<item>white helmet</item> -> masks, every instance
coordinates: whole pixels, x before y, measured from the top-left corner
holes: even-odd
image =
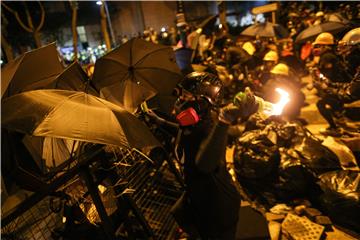
[[[342,40],[339,41],[339,45],[355,45],[359,43],[360,43],[360,28],[355,28],[346,33],[342,39]]]

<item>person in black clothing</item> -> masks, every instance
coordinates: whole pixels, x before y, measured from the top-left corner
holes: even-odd
[[[240,203],[240,196],[226,167],[225,156],[227,141],[227,132],[229,125],[235,122],[240,118],[245,118],[256,111],[257,106],[254,98],[241,108],[231,105],[218,109],[222,99],[222,83],[215,75],[203,72],[193,72],[186,76],[184,80],[179,84],[180,94],[175,106],[176,116],[183,132],[179,145],[179,149],[183,150],[185,187],[185,193],[173,208],[172,212],[181,228],[190,235],[190,239],[224,239],[228,240],[235,239],[236,228]]]
[[[359,71],[360,73],[360,27],[351,30],[347,33],[344,36],[339,42],[338,45],[338,54],[343,57],[343,61],[346,63],[347,70],[351,76],[355,76]]]
[[[320,56],[318,67],[319,73],[319,79],[326,79],[327,82],[321,81],[315,81],[314,85],[318,90],[321,98],[316,104],[318,109],[320,113],[325,119],[328,122],[329,126],[326,130],[321,130],[322,133],[330,135],[338,135],[338,127],[333,118],[336,114],[338,116],[341,112],[343,108],[343,102],[338,98],[338,94],[334,94],[333,91],[329,91],[332,85],[336,85],[339,83],[348,83],[351,81],[351,77],[346,71],[346,67],[340,59],[335,53],[335,48],[334,50],[335,43],[333,35],[325,32],[319,35],[315,40],[313,44],[313,52],[315,56]],[[332,92],[331,94],[328,92]]]

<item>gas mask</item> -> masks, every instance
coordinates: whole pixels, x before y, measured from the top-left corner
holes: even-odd
[[[196,124],[206,116],[209,112],[209,108],[210,104],[204,97],[201,97],[195,100],[184,100],[178,99],[175,103],[175,107],[176,119],[180,125],[181,127],[191,126]]]
[[[318,47],[314,48],[312,50],[313,55],[316,56],[320,56],[322,52],[322,48]]]

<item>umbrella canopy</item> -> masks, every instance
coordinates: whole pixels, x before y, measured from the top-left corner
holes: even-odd
[[[160,145],[145,125],[134,116],[122,108],[105,100],[83,92],[79,92],[62,90],[36,90],[21,93],[6,99],[2,102],[2,127],[36,136],[44,136],[76,140],[95,143],[116,145],[126,147],[134,147],[144,150]]]
[[[133,111],[144,101],[154,96],[158,93],[168,95],[170,95],[176,85],[181,78],[181,74],[175,60],[174,53],[171,47],[151,43],[141,39],[135,38],[115,49],[96,61],[94,73],[92,80],[96,88],[104,98],[112,102],[124,106],[128,111]]]
[[[47,84],[53,81],[59,74],[63,72],[64,68],[59,59],[55,43],[52,43],[48,45],[26,53],[7,64],[1,71],[1,97],[8,97],[23,91],[25,89],[34,89],[32,86],[36,87],[40,84]]]
[[[175,54],[176,62],[182,72],[191,71],[192,67],[191,65],[192,59],[192,57],[194,50],[189,48],[179,48],[175,50]]]
[[[212,34],[215,30],[215,24],[217,20],[218,15],[212,15],[203,20],[200,24],[195,27],[198,28],[202,28],[202,33],[206,34],[208,36]]]
[[[345,24],[349,24],[350,22],[349,20],[345,18],[339,13],[333,13],[325,15],[326,22],[339,22]]]
[[[44,88],[49,89],[58,89],[67,90],[82,91],[91,94],[95,96],[99,96],[99,94],[90,84],[89,78],[88,77],[86,73],[83,69],[78,62],[74,62],[68,66],[63,72],[54,79],[49,86],[44,87]]]
[[[282,26],[278,24],[274,24],[269,22],[264,22],[266,23],[258,23],[250,26],[243,31],[243,32],[239,35],[257,37],[255,36],[264,37],[275,37],[278,39],[286,38],[289,36],[289,32]]]
[[[38,81],[34,83],[24,87],[21,92],[40,89],[56,89],[67,90],[82,91],[96,96],[100,96],[95,89],[89,85],[90,81],[87,75],[78,62],[74,62],[59,74],[51,78],[46,81]]]
[[[325,32],[329,32],[330,33],[335,34],[344,30],[348,28],[349,27],[345,24],[340,22],[326,22],[318,25],[314,25],[306,29],[299,33],[299,34],[296,38],[295,42],[298,43],[307,42],[305,41],[311,40],[321,33]]]

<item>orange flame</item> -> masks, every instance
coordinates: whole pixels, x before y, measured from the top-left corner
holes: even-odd
[[[280,96],[280,100],[277,103],[273,104],[272,115],[281,115],[283,110],[283,109],[290,100],[288,92],[280,88],[276,88],[275,91],[279,93],[281,97]]]

